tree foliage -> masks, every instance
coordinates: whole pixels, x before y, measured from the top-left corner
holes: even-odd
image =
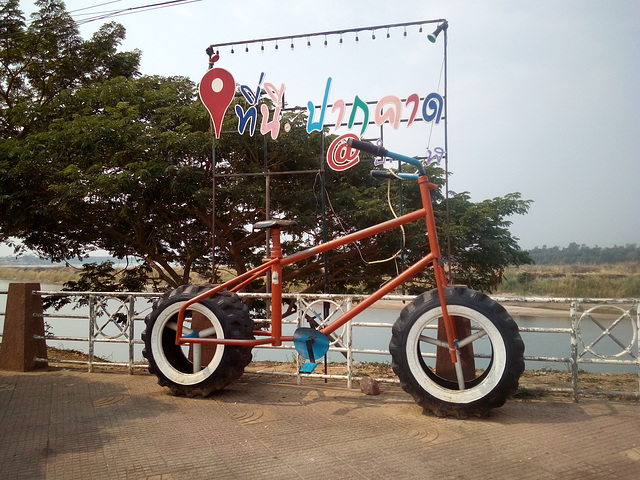
[[[35,5],[40,8],[33,14],[28,27],[17,0],[7,0],[0,8],[0,43],[1,47],[0,72],[0,136],[4,138],[23,138],[33,132],[45,129],[57,116],[61,104],[55,101],[62,92],[72,92],[81,87],[119,76],[130,77],[138,73],[140,52],[117,52],[117,47],[124,38],[126,32],[122,26],[114,23],[105,24],[87,41],[82,40],[75,23],[64,7],[64,2],[57,0],[38,0]]]
[[[286,254],[319,243],[323,238],[321,177],[319,173],[330,138],[306,133],[306,115],[288,111],[281,121],[291,126],[274,141],[270,136],[225,134],[215,142],[215,216],[212,211],[212,144],[209,117],[196,96],[195,83],[181,77],[137,76],[139,52],[118,53],[117,48],[125,33],[116,23],[104,26],[88,41],[83,41],[60,1],[42,0],[33,20],[27,28],[15,1],[7,1],[0,14],[0,38],[3,42],[0,59],[0,241],[16,238],[43,257],[58,260],[84,256],[99,248],[118,258],[136,259],[143,277],[151,272],[171,287],[186,283],[194,270],[219,280],[225,268],[241,273],[260,263],[266,253],[264,232],[252,231],[251,224],[264,219],[267,190],[263,172],[269,168],[270,217],[296,218],[300,225],[286,234],[282,247]],[[529,203],[515,194],[473,204],[468,193],[450,195],[450,232],[440,229],[439,238],[450,236],[452,281],[487,291],[496,286],[506,265],[531,262],[508,231],[508,216],[526,213]],[[406,265],[429,251],[423,225],[417,221],[402,233],[399,229],[330,253],[328,274],[332,292],[355,292],[378,287]],[[390,218],[386,195],[399,208],[399,184],[376,181],[369,176],[371,164],[364,161],[346,172],[327,171],[325,179],[329,210],[326,220],[329,239]],[[290,287],[316,292],[324,289],[324,260],[320,255],[288,267],[283,278]],[[405,210],[421,205],[415,181],[402,185]],[[430,287],[433,282],[428,270],[409,285],[410,292]],[[433,192],[439,226],[445,223],[445,205],[441,192]],[[443,171],[436,166],[429,166],[431,181],[443,185]],[[392,255],[404,245],[403,253],[389,263],[369,263]],[[227,116],[224,131],[236,131],[236,118]],[[211,236],[212,228],[216,232],[214,257]],[[93,266],[87,278],[98,270]]]

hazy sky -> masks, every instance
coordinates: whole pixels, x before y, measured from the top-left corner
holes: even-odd
[[[471,1],[431,0],[306,1],[302,0],[271,1],[245,0],[238,2],[204,0],[194,3],[112,18],[127,27],[127,39],[122,48],[142,50],[142,74],[187,77],[198,82],[207,69],[207,45],[245,40],[443,18],[448,20],[448,109],[450,188],[456,192],[469,191],[474,202],[516,191],[534,202],[527,216],[514,217],[512,231],[525,249],[541,246],[565,246],[572,242],[602,247],[640,242],[640,221],[637,216],[640,205],[640,3],[636,0]],[[220,48],[221,59],[215,66],[228,69],[241,84],[255,85],[262,71],[267,82],[286,85],[287,105],[321,104],[327,77],[333,77],[330,102],[341,98],[350,103],[356,94],[366,101],[378,100],[389,93],[400,97],[442,90],[443,37],[434,46],[425,37],[436,25],[428,25],[418,34],[418,27],[390,31],[361,32],[357,45],[353,34],[345,35],[341,46],[338,37],[314,38],[310,49],[304,40],[296,40],[293,52],[289,42],[265,43],[264,54],[257,45],[250,45],[248,55],[241,47],[232,55],[228,48]],[[443,128],[423,124],[384,130],[386,148],[415,156],[441,144]],[[86,14],[158,3],[150,0],[67,0],[67,8],[78,21]],[[88,38],[103,21],[82,25],[82,36]],[[24,11],[32,11],[33,2],[21,2]],[[378,135],[371,126],[366,136]],[[91,10],[77,10],[102,3]]]

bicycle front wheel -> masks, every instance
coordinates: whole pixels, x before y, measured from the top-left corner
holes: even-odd
[[[472,415],[488,416],[490,409],[502,406],[508,397],[517,390],[520,376],[524,369],[524,346],[516,324],[502,306],[484,294],[462,287],[445,287],[445,296],[449,315],[465,323],[467,328],[458,330],[459,340],[466,350],[471,366],[464,374],[463,389],[457,379],[441,372],[454,372],[447,346],[438,337],[438,322],[443,317],[437,290],[424,293],[403,309],[393,328],[390,346],[394,371],[398,375],[403,389],[412,395],[419,405],[438,416],[454,416],[465,418]],[[437,369],[436,360],[440,348],[447,353],[439,356]]]

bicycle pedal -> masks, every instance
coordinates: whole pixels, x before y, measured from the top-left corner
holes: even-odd
[[[300,368],[299,373],[310,374],[312,373],[318,364],[319,363],[311,362],[307,362]]]

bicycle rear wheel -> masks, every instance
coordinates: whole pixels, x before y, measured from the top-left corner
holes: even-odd
[[[169,387],[172,394],[192,396],[199,395],[204,397],[223,388],[241,376],[252,358],[252,347],[221,345],[192,344],[176,345],[177,317],[182,305],[199,294],[212,287],[190,285],[180,287],[164,295],[154,303],[153,310],[145,319],[146,328],[142,335],[145,346],[142,354],[149,360],[149,371],[157,376],[159,385]],[[183,334],[207,330],[207,337],[222,339],[253,339],[253,321],[249,316],[247,307],[236,294],[223,291],[192,305],[186,310]]]
[[[470,324],[470,330],[458,332],[461,345],[472,346],[473,355],[471,371],[465,375],[463,389],[455,379],[441,373],[453,370],[448,350],[438,338],[437,325],[443,314],[437,290],[424,293],[403,309],[393,328],[390,346],[394,371],[398,376],[404,390],[412,395],[419,405],[438,416],[455,416],[465,418],[472,415],[485,416],[489,414],[490,409],[502,406],[508,397],[517,390],[519,379],[524,369],[524,346],[515,323],[502,306],[484,294],[462,287],[445,287],[445,294],[449,316],[464,319]],[[435,359],[438,355],[438,349],[446,348],[447,355],[440,355],[441,362],[449,362],[449,366],[441,364],[435,369]]]

